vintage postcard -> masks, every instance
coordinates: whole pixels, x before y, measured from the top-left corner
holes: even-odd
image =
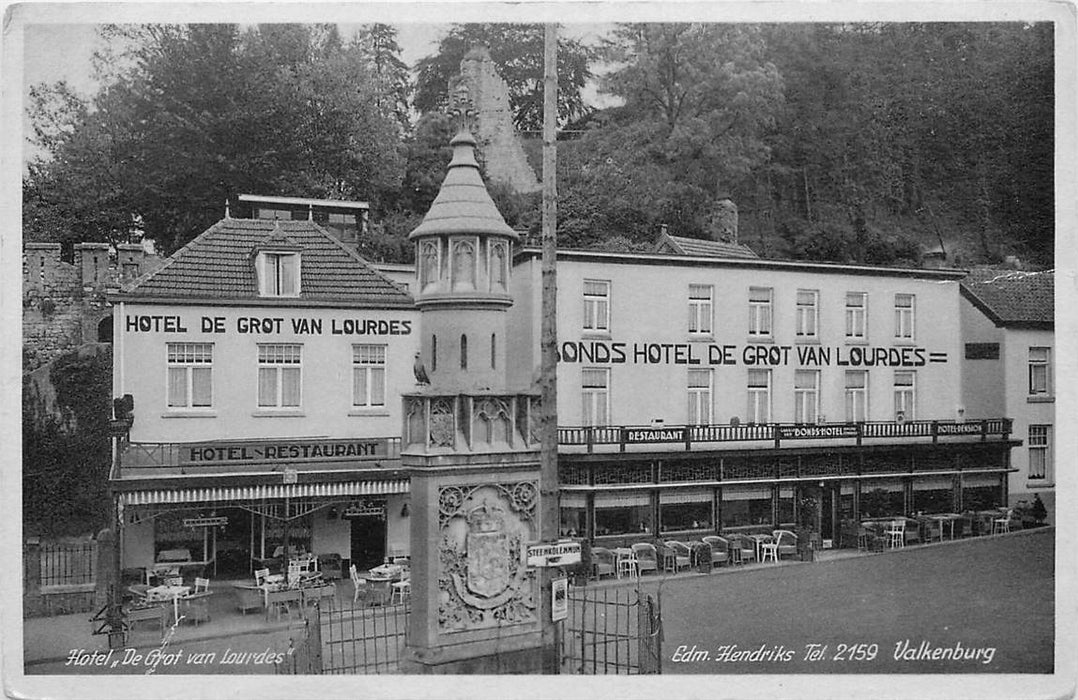
[[[16,697],[541,697],[602,692],[628,697],[896,697],[1063,698],[1075,693],[1075,549],[1067,535],[1075,505],[1074,436],[1076,117],[1075,6],[1070,3],[417,3],[9,4],[4,21],[4,387],[6,552],[4,603],[3,690]]]

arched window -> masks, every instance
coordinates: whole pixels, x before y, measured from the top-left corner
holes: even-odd
[[[490,342],[490,361],[491,369],[496,369],[496,334],[491,333]]]
[[[489,269],[490,287],[491,291],[506,291],[507,286],[508,268],[508,262],[507,247],[505,242],[492,240],[489,244]]]
[[[111,343],[113,340],[113,317],[110,315],[101,320],[97,327],[97,341],[100,343]]]
[[[461,369],[467,369],[468,361],[468,355],[467,336],[462,333],[460,340],[460,365]]]
[[[439,277],[439,242],[436,240],[423,241],[420,245],[420,283],[422,291],[428,289],[427,288],[436,284]]]
[[[467,240],[459,240],[453,243],[453,289],[474,289],[476,272],[475,267],[476,256],[474,242]]]
[[[437,360],[438,356],[437,349],[437,339],[436,335],[432,335],[431,358],[431,364],[432,362],[431,371],[433,372],[437,370]]]

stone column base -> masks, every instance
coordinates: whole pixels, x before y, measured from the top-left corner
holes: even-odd
[[[407,648],[401,658],[399,664],[401,674],[421,674],[430,675],[453,674],[479,674],[483,675],[500,674],[546,674],[557,673],[557,655],[554,648],[544,649],[540,647],[502,651],[491,654],[452,659],[447,659],[440,655],[421,659],[420,653],[424,650]]]

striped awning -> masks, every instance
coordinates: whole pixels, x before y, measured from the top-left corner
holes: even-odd
[[[290,484],[270,484],[236,487],[220,487],[165,489],[150,489],[121,493],[121,502],[125,505],[142,505],[197,502],[241,501],[286,498],[337,497],[400,494],[409,493],[409,479],[396,480]]]

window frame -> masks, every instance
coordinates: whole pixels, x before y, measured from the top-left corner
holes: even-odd
[[[256,408],[260,411],[293,411],[300,410],[303,405],[303,343],[257,343],[257,380],[255,384],[256,398]],[[297,388],[298,398],[295,404],[284,405],[284,369],[294,369],[298,370]],[[263,369],[275,369],[275,404],[262,404],[261,379]],[[263,359],[263,350],[272,347],[282,348],[282,353],[285,348],[296,349],[298,358],[298,362],[276,361]]]
[[[869,374],[867,370],[846,370],[844,374],[844,399],[845,421],[849,423],[856,423],[867,422],[869,418]],[[850,387],[850,376],[858,376],[862,378],[863,385],[859,387]],[[858,419],[856,403],[858,395],[860,397],[862,417]],[[854,403],[851,407],[851,397]]]
[[[895,323],[894,332],[894,338],[897,340],[913,342],[916,338],[915,326],[916,322],[916,295],[911,293],[895,293],[894,300],[894,319]],[[909,298],[909,306],[900,306],[899,303],[900,298]],[[903,332],[908,330],[908,334]]]
[[[868,292],[847,291],[846,295],[845,308],[845,326],[844,330],[846,341],[868,341]],[[860,298],[860,305],[850,305],[852,295]],[[860,333],[856,332],[859,324]],[[858,315],[861,320],[857,324]]]
[[[819,303],[820,295],[819,290],[805,289],[797,289],[795,299],[795,338],[800,339],[819,339]],[[801,295],[810,295],[811,303],[802,304]]]
[[[585,427],[606,427],[612,425],[610,393],[611,375],[610,368],[604,367],[582,367],[581,374],[581,389],[582,403],[581,424]],[[596,376],[603,376],[603,386],[585,386],[585,375],[590,372],[594,372]],[[588,420],[589,414],[594,418],[597,401],[602,401],[602,409],[605,416],[605,421],[601,423]]]
[[[748,405],[745,423],[760,425],[766,425],[770,423],[772,418],[772,401],[773,371],[769,368],[750,368],[746,376],[746,381]],[[754,386],[750,382],[754,372],[762,373],[762,376],[766,377],[766,384],[762,386]],[[758,395],[763,395],[766,413],[765,420],[757,420],[760,404]]]
[[[213,377],[213,365],[214,343],[210,342],[169,342],[165,344],[166,358],[165,405],[169,412],[187,412],[213,410],[215,395]],[[209,403],[203,405],[194,403],[195,375],[194,369],[205,369],[209,371]],[[181,405],[173,405],[171,390],[172,383],[171,379],[172,371],[178,369],[184,370],[184,381],[185,403]],[[186,356],[189,351],[193,358],[189,361],[171,359],[174,352],[182,352]],[[209,360],[194,359],[198,352],[196,348],[208,349]],[[179,348],[189,348],[189,350],[180,351]]]
[[[487,272],[488,290],[492,292],[508,292],[509,288],[510,270],[509,260],[511,251],[509,247],[509,241],[494,239],[489,239],[487,243]],[[494,254],[496,249],[502,249],[504,252],[502,257],[501,270],[503,275],[504,283],[500,288],[496,288],[493,273],[495,269],[495,258]]]
[[[1027,355],[1028,377],[1028,395],[1032,397],[1048,397],[1053,395],[1051,346],[1029,346]],[[1034,376],[1035,370],[1043,370],[1043,380],[1044,386],[1043,390],[1036,390]],[[1044,351],[1044,360],[1034,358],[1034,351]]]
[[[774,287],[760,287],[750,286],[748,299],[749,307],[749,323],[748,336],[754,338],[773,338],[774,320],[773,306],[774,302]],[[753,300],[753,291],[766,292],[768,297],[766,301]],[[766,311],[766,324],[761,324],[760,311]],[[766,330],[761,330],[761,325],[766,325]]]
[[[430,238],[428,239],[422,239],[418,242],[417,259],[419,270],[419,288],[421,292],[426,291],[430,286],[435,285],[440,281],[442,266],[442,249],[441,240],[437,238]],[[433,270],[428,270],[425,261],[425,249],[433,249],[434,253],[434,265]],[[432,272],[433,276],[428,275]]]
[[[713,333],[714,319],[714,285],[702,284],[688,284],[688,308],[689,312],[688,333],[694,336],[710,337]],[[707,296],[703,297],[699,296],[693,297],[694,289],[706,290]]]
[[[478,236],[455,236],[449,238],[449,263],[448,267],[449,277],[449,291],[474,291],[479,289],[478,279],[480,250]],[[456,278],[457,258],[457,251],[458,245],[468,244],[472,250],[471,273],[471,282],[470,286],[459,282]]]
[[[794,374],[794,423],[801,425],[818,424],[820,417],[820,391],[821,375],[820,370],[808,369],[797,369]],[[798,377],[812,377],[812,387],[798,387]],[[811,417],[805,414],[811,410]]]
[[[584,279],[582,288],[583,310],[582,329],[587,332],[609,334],[611,323],[611,308],[612,284],[611,280]],[[595,284],[602,285],[605,290],[605,294],[588,293],[588,284]],[[603,309],[600,315],[597,310],[594,314],[588,310],[593,307]]]
[[[907,402],[903,399],[904,408],[903,421],[912,421],[916,419],[917,385],[916,372],[911,370],[895,370],[893,380],[893,400],[894,418],[897,423],[899,408],[899,394],[909,394],[908,406],[904,406]],[[908,375],[910,379],[910,385],[898,384],[898,378],[903,375]]]
[[[388,349],[387,344],[365,343],[355,343],[351,345],[353,377],[352,409],[385,409],[387,405],[386,400],[387,395]],[[372,399],[375,383],[372,378],[376,369],[381,369],[381,391],[382,399],[381,403],[375,403]],[[356,380],[357,374],[361,370],[364,374],[365,400],[361,403],[356,391],[357,384]],[[357,355],[362,350],[380,352],[381,356],[380,364],[376,359],[363,361]]]
[[[688,370],[686,378],[687,404],[686,425],[710,425],[713,419],[713,397],[714,369],[693,368]],[[695,375],[706,376],[707,380],[706,386],[694,386],[690,378]],[[696,419],[693,418],[694,409],[696,413]],[[703,417],[703,422],[699,419]]]
[[[298,251],[266,250],[258,252],[258,268],[259,296],[271,298],[292,298],[300,296],[302,273],[302,257]],[[286,258],[295,259],[295,270],[294,289],[287,293],[280,292],[280,273],[281,269],[280,262]],[[271,280],[274,284],[271,290]]]
[[[1028,458],[1027,478],[1038,483],[1052,483],[1052,424],[1029,424],[1027,436]],[[1035,454],[1039,456],[1040,474],[1034,474]],[[1035,429],[1040,433],[1035,436]]]

